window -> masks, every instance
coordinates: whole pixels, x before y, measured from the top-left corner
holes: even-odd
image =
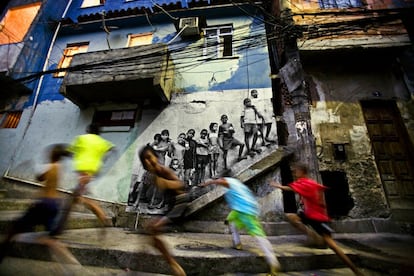
[[[83,0],[81,7],[82,8],[92,7],[96,6],[103,5],[105,4],[105,0]]]
[[[143,45],[147,45],[152,44],[153,33],[142,33],[140,34],[129,34],[128,37],[128,41],[127,46],[130,47]]]
[[[82,43],[78,44],[72,44],[68,45],[64,51],[63,56],[60,61],[57,68],[60,69],[64,68],[68,68],[74,55],[78,53],[83,53],[87,51],[88,47],[88,43]],[[66,71],[62,71],[55,73],[54,77],[64,77],[66,73]]]
[[[17,43],[22,41],[30,27],[40,8],[41,4],[40,2],[32,4],[16,7],[9,9],[4,17],[0,23],[0,44],[4,44]]]
[[[93,117],[93,122],[101,126],[101,131],[129,131],[130,128],[134,127],[135,121],[136,121],[137,111],[136,109],[127,109],[123,110],[114,110],[96,111]]]
[[[22,111],[8,111],[10,112],[6,112],[0,113],[0,128],[17,128],[19,122],[22,114]]]
[[[204,47],[203,51],[203,55],[212,58],[219,58],[233,55],[232,39],[233,31],[233,25],[224,25],[222,26],[218,26],[206,28],[204,29],[205,35]]]
[[[360,0],[317,0],[319,1],[319,5],[322,9],[339,8],[344,8],[361,7],[362,5],[362,1]]]

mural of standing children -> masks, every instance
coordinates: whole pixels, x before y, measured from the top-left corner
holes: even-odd
[[[185,141],[185,145],[186,149],[184,155],[184,176],[185,188],[188,189],[191,187],[193,179],[192,180],[195,169],[196,157],[196,142],[193,138],[195,135],[195,130],[190,128],[187,132],[187,136]]]
[[[268,146],[268,143],[276,143],[276,140],[274,140],[269,137],[271,132],[272,125],[275,117],[272,106],[270,102],[259,99],[259,95],[258,90],[254,89],[250,91],[251,99],[252,103],[263,117],[263,121],[258,124],[259,129],[258,130],[258,135],[262,140],[262,146]]]
[[[219,134],[218,132],[219,140],[220,148],[221,148],[223,152],[224,168],[226,170],[228,169],[227,158],[228,150],[233,148],[235,147],[239,147],[239,150],[238,157],[237,161],[240,161],[247,158],[247,157],[242,155],[244,148],[244,144],[234,137],[235,130],[233,124],[228,122],[228,117],[225,113],[221,116],[221,120],[222,124],[219,127]]]
[[[196,154],[196,162],[195,181],[194,185],[198,185],[200,183],[204,181],[206,168],[209,162],[209,145],[208,130],[206,129],[202,129],[200,133],[200,137],[197,141]]]
[[[186,134],[184,133],[180,133],[177,138],[177,142],[172,142],[172,158],[178,160],[181,170],[184,166],[184,154],[186,150]]]
[[[164,156],[165,161],[164,164],[169,167],[169,163],[172,155],[172,142],[169,136],[169,130],[165,129],[161,131],[161,139],[159,145],[160,149],[163,151],[165,151]],[[168,158],[168,162],[167,160]]]
[[[162,137],[160,133],[158,133],[154,135],[153,142],[149,144],[154,150],[156,152],[159,162],[164,165],[165,163],[165,156],[168,149],[168,147],[164,146],[163,148],[161,142],[162,141]]]
[[[210,133],[209,134],[209,156],[210,154],[209,167],[210,177],[212,178],[216,176],[217,174],[217,170],[218,160],[220,152],[220,148],[218,140],[218,123],[212,122],[209,126]]]
[[[256,148],[258,125],[259,120],[263,120],[263,116],[258,112],[255,106],[251,104],[251,100],[249,98],[245,98],[243,102],[244,106],[242,113],[240,118],[241,126],[244,130],[245,142],[247,149],[247,154],[253,157],[257,151],[257,153],[261,153],[260,149]],[[251,140],[251,145],[250,143]]]

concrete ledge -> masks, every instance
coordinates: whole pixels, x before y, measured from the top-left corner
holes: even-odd
[[[258,251],[255,239],[247,235],[241,235],[243,251],[232,249],[231,238],[229,234],[200,234],[180,232],[163,234],[162,239],[166,241],[172,253],[189,275],[218,275],[227,273],[265,273],[268,269],[262,254]],[[153,248],[147,235],[133,233],[117,228],[107,228],[107,239],[102,239],[98,232],[103,229],[70,230],[65,232],[60,239],[69,246],[70,250],[83,265],[112,268],[129,269],[139,271],[157,273],[170,274],[169,267],[158,251]],[[410,250],[414,244],[414,238],[406,235],[384,234],[338,234],[338,242],[346,255],[350,257],[357,266],[378,271],[385,275],[397,275],[403,271],[414,272],[414,266]],[[275,253],[282,265],[283,271],[300,271],[322,269],[340,268],[345,266],[331,249],[314,249],[302,245],[307,239],[302,235],[290,235],[288,236],[268,237],[273,246]],[[29,258],[49,261],[51,258],[48,249],[33,241],[35,236],[40,233],[29,233],[22,235],[13,247],[11,256],[22,258]]]
[[[412,229],[412,225],[404,222],[398,222],[388,219],[379,219],[375,218],[373,219],[357,219],[335,220],[330,223],[330,225],[336,233],[382,233],[413,234],[408,230]],[[180,226],[179,229],[185,232],[204,233],[212,233],[225,234],[229,233],[228,228],[224,223],[224,221],[203,221],[191,220]],[[302,234],[287,222],[283,221],[284,222],[262,222],[263,227],[268,236],[293,235]]]

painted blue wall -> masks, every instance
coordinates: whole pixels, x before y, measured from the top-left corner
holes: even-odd
[[[234,59],[219,59],[212,61],[201,60],[204,38],[183,40],[177,33],[172,17],[180,17],[189,16],[182,13],[178,15],[171,13],[162,13],[152,14],[148,19],[143,14],[136,17],[106,21],[107,25],[116,26],[109,35],[109,41],[111,49],[123,48],[127,46],[128,34],[153,32],[153,43],[169,43],[173,61],[176,65],[175,86],[175,92],[183,92],[190,93],[202,91],[221,91],[235,89],[264,88],[271,87],[271,82],[269,77],[270,69],[265,30],[263,21],[258,15],[252,16],[235,7],[228,7],[224,9],[206,9],[197,12],[197,16],[204,13],[208,25],[233,24],[234,30],[233,39]],[[69,43],[89,42],[88,52],[107,50],[106,34],[102,28],[102,21],[87,23],[83,22],[75,28],[68,26],[62,28],[54,46],[49,65],[49,70],[56,69],[64,50]],[[80,8],[82,0],[74,0],[67,14],[74,21],[81,15],[98,13],[102,11],[117,10],[153,5],[150,1],[132,1],[128,2],[108,1],[103,6],[87,8]],[[56,78],[50,74],[45,76],[39,101],[52,100],[63,100],[63,96],[58,92],[62,82],[62,78]],[[197,59],[188,57],[189,49],[193,54]],[[163,3],[174,3],[177,1],[163,1]],[[187,66],[181,69],[179,64]]]
[[[51,41],[58,23],[67,5],[68,0],[56,1],[53,0],[43,1],[43,2],[37,16],[28,31],[24,39],[24,46],[14,66],[10,76],[16,79],[22,78],[33,74],[42,70]],[[34,90],[37,86],[39,78],[23,82],[29,89]],[[13,1],[9,4],[9,8],[33,2],[38,2],[36,1]],[[32,104],[31,100],[28,104]]]

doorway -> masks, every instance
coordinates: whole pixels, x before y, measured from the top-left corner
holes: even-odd
[[[322,180],[324,186],[329,187],[325,192],[325,199],[327,207],[328,215],[332,218],[337,218],[347,216],[349,212],[354,206],[354,201],[351,195],[350,196],[348,181],[345,172],[339,171],[322,171],[320,172]]]
[[[374,100],[370,101],[362,101],[361,104],[376,162],[389,206],[395,219],[414,221],[414,159],[414,153],[413,146],[409,139],[407,131],[403,123],[397,106],[395,101],[389,101]]]

